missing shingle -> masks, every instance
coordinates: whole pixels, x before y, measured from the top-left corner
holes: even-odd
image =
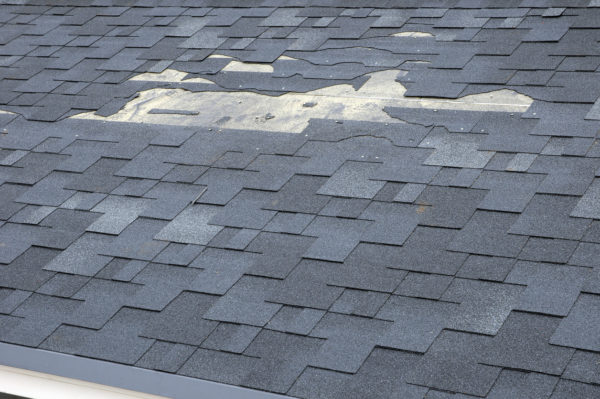
[[[289,61],[296,61],[299,59],[292,57],[283,55],[279,57],[278,57],[276,61],[288,60]]]
[[[434,37],[434,35],[430,33],[426,32],[411,31],[407,31],[405,32],[401,32],[393,34],[390,36],[397,37],[406,37],[417,38]]]
[[[242,72],[265,73],[273,73],[273,68],[270,64],[248,63],[233,60],[222,69],[222,71],[229,72]]]
[[[455,99],[445,99],[421,97],[405,97],[406,88],[395,79],[407,73],[401,70],[385,70],[368,74],[368,80],[358,88],[348,84],[338,84],[303,93],[289,92],[276,97],[247,91],[228,92],[224,91],[191,92],[181,89],[167,89],[159,88],[143,91],[116,114],[106,117],[101,117],[92,113],[80,114],[73,118],[193,126],[205,126],[232,129],[298,133],[306,128],[310,119],[330,119],[339,121],[348,120],[391,123],[405,123],[391,116],[384,110],[388,107],[472,111],[525,112],[532,102],[531,98],[508,89],[465,96]],[[170,77],[177,82],[182,82],[183,73],[167,70],[161,74],[161,81],[166,81]],[[318,106],[310,107],[304,105],[318,102]],[[159,79],[154,73],[150,79]],[[264,117],[275,114],[276,118]],[[189,79],[184,82],[197,80]]]
[[[213,82],[207,79],[201,78],[197,78],[185,79],[188,73],[179,71],[172,69],[167,69],[160,73],[154,73],[150,72],[137,75],[129,80],[136,81],[177,83],[181,82],[190,83],[215,84]]]

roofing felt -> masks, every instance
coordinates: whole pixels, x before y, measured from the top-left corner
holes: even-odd
[[[600,16],[599,0],[491,1],[285,1],[27,1],[6,1],[0,8],[0,341],[305,398],[600,398]]]

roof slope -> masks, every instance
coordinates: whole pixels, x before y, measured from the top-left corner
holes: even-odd
[[[506,1],[390,1],[263,1],[168,1],[86,2],[37,0],[23,5],[3,2],[0,13],[0,341],[306,398],[600,398],[600,1]]]

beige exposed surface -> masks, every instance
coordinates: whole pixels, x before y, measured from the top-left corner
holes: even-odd
[[[384,112],[385,107],[518,112],[524,112],[532,102],[531,98],[507,89],[492,92],[466,96],[455,100],[428,98],[405,97],[406,88],[394,79],[407,72],[399,70],[387,70],[369,74],[369,80],[357,90],[349,84],[339,84],[304,93],[287,93],[280,96],[270,96],[247,91],[233,92],[216,91],[204,92],[191,92],[181,89],[153,89],[142,92],[119,112],[108,117],[101,117],[92,113],[78,114],[74,118],[158,124],[211,126],[232,129],[273,131],[297,133],[303,131],[311,118],[397,123],[403,123]],[[135,80],[147,80],[181,82],[186,74],[178,71],[167,70],[160,74],[145,74],[134,77]],[[233,61],[226,68],[231,71],[250,71],[258,73],[267,73],[273,68],[269,65],[251,64]],[[184,82],[213,83],[197,77]]]
[[[268,73],[273,73],[273,66],[266,64],[251,63],[247,63],[236,61],[231,61],[228,65],[223,68],[222,71],[245,72]]]
[[[434,35],[430,33],[426,32],[406,31],[407,32],[402,32],[393,34],[390,36],[399,37],[410,37],[417,38],[430,37],[434,37]]]
[[[182,72],[175,70],[171,69],[167,69],[160,73],[153,73],[149,72],[138,75],[129,80],[136,81],[161,82],[182,82],[197,83],[214,84],[213,82],[207,79],[199,78],[183,79],[188,75],[186,72]]]

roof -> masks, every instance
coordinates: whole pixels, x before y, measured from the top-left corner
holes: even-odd
[[[0,18],[0,342],[83,357],[302,398],[600,398],[600,4],[599,0],[438,1],[247,1],[44,1],[3,1]]]

